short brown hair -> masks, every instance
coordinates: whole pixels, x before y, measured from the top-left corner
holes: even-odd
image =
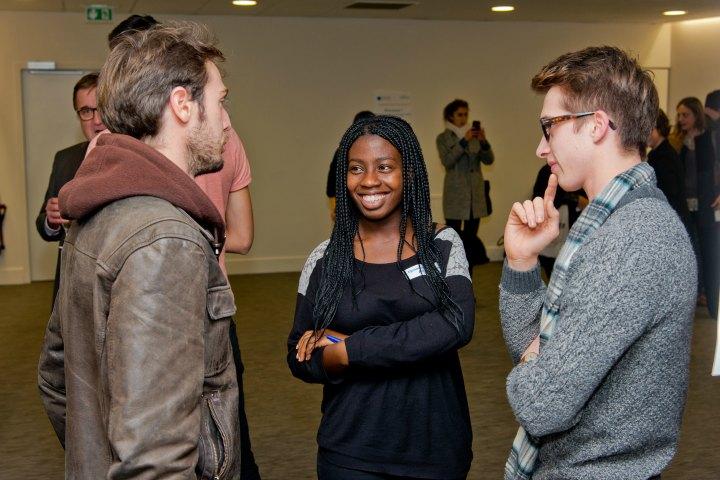
[[[658,95],[650,74],[641,68],[637,61],[618,48],[609,46],[589,47],[579,51],[564,54],[543,67],[533,78],[531,84],[532,89],[539,93],[545,93],[553,87],[560,87],[566,95],[565,108],[575,113],[599,110],[606,111],[617,127],[623,147],[629,151],[635,150],[644,155],[647,140],[654,125],[659,108]]]
[[[190,92],[191,98],[199,103],[202,112],[203,91],[208,79],[205,61],[222,62],[224,57],[206,27],[192,22],[160,24],[147,30],[135,32],[131,35],[121,35],[101,70],[98,88],[98,107],[105,124],[111,131],[139,138],[156,135],[160,129],[162,116],[172,89],[179,86],[184,87]]]
[[[95,88],[97,87],[99,74],[98,72],[92,72],[81,77],[75,85],[73,91],[73,109],[77,111],[77,105],[76,101],[77,93],[80,90]]]

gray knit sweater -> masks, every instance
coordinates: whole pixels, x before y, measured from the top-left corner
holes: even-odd
[[[690,340],[697,287],[695,258],[685,228],[655,186],[643,186],[629,192],[602,226],[593,233],[572,259],[566,286],[562,294],[558,321],[552,338],[543,346],[537,359],[515,366],[507,378],[507,395],[517,420],[529,434],[541,441],[538,465],[532,480],[587,479],[598,480],[647,479],[662,472],[675,454],[687,388]],[[541,307],[546,289],[537,267],[529,272],[514,271],[505,264],[500,287],[500,312],[505,341],[515,363],[538,332]]]

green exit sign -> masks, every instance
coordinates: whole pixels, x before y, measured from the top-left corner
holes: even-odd
[[[91,22],[108,22],[112,21],[113,12],[111,6],[101,5],[91,5],[86,7],[85,11],[86,17],[86,21]]]

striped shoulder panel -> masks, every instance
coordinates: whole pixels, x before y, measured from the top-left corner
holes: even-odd
[[[462,241],[456,231],[452,228],[446,227],[435,235],[435,239],[450,242],[451,246],[448,259],[446,271],[446,277],[458,275],[466,278],[471,281],[467,259]]]
[[[306,293],[310,280],[312,274],[318,261],[322,258],[329,243],[329,239],[328,239],[317,246],[310,254],[306,261],[301,274],[298,289],[298,293],[304,296]]]

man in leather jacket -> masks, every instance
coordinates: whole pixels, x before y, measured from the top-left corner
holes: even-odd
[[[224,236],[224,221],[212,202],[193,181],[193,176],[222,168],[222,151],[230,124],[223,102],[227,93],[216,63],[224,59],[205,29],[196,24],[165,25],[126,37],[114,48],[103,67],[98,88],[99,109],[112,134],[103,134],[72,180],[59,192],[63,218],[73,221],[65,240],[61,263],[63,279],[45,337],[39,364],[38,381],[43,402],[57,435],[65,449],[67,479],[121,478],[125,479],[174,478],[227,479],[239,477],[241,440],[238,425],[238,395],[237,378],[229,341],[229,330],[235,307],[232,291],[217,261]]]

